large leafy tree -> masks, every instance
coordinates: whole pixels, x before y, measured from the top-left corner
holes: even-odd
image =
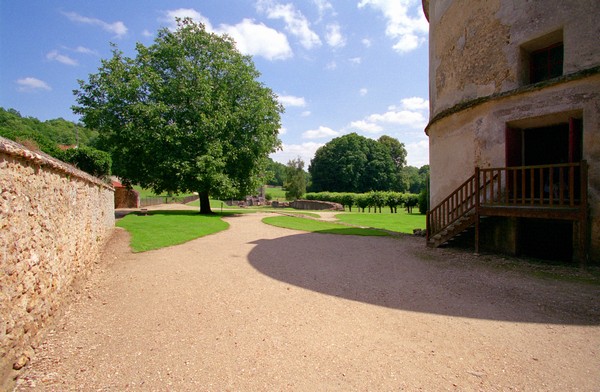
[[[403,143],[402,143],[397,139],[383,134],[378,140],[387,150],[394,163],[395,170],[392,182],[391,189],[395,191],[406,191],[407,187],[405,185],[402,171],[406,164],[406,160],[407,152]]]
[[[306,192],[306,174],[304,170],[304,161],[299,157],[295,159],[288,161],[286,168],[286,179],[284,184],[286,191],[286,199],[291,200],[297,199],[303,196]]]
[[[112,58],[103,61],[97,73],[89,76],[89,81],[80,81],[80,88],[75,93],[78,105],[73,108],[87,126],[99,130],[99,144],[112,153],[114,173],[129,181],[158,192],[198,192],[200,196],[200,213],[210,213],[209,195],[216,197],[238,197],[255,192],[261,182],[269,154],[279,147],[280,114],[283,110],[272,91],[258,81],[259,74],[250,57],[239,54],[231,38],[207,32],[204,25],[186,19],[178,21],[177,31],[160,30],[152,46],[136,45],[137,57],[127,58],[115,47]]]
[[[366,138],[355,133],[351,133],[334,139],[322,147],[318,149],[308,168],[312,178],[312,185],[311,190],[315,192],[327,191],[338,192],[365,192],[373,190],[388,190],[393,179],[395,167],[388,149],[382,144],[374,140]]]

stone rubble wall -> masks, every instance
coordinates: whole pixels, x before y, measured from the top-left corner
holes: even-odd
[[[329,202],[325,201],[307,200],[297,200],[289,203],[290,207],[297,209],[306,210],[328,210],[343,211],[344,209],[342,205],[338,203]]]
[[[39,344],[50,321],[59,311],[68,294],[73,292],[75,283],[87,276],[98,259],[103,245],[114,227],[114,189],[99,179],[40,152],[33,152],[21,145],[0,137],[0,390],[14,376],[13,371],[22,368],[29,360],[35,347]]]
[[[123,187],[115,187],[114,207],[115,209],[120,208],[140,208],[140,199],[139,194],[136,190],[130,189]]]

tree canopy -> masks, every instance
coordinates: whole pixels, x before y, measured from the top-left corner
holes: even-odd
[[[283,186],[285,179],[287,165],[277,162],[270,158],[269,157],[267,167],[267,175],[266,182],[268,185],[279,186]]]
[[[97,132],[61,118],[43,121],[33,117],[23,117],[17,110],[0,108],[0,135],[7,138],[18,142],[31,141],[35,142],[40,150],[50,155],[60,158],[60,150],[57,145],[66,145],[93,146],[97,136]]]
[[[406,160],[407,152],[403,143],[392,137],[385,135],[381,136],[377,141],[352,133],[332,140],[317,151],[309,167],[309,172],[312,177],[311,192],[351,192],[362,193],[372,191],[389,191],[418,193],[427,187],[429,166],[425,165],[419,169],[411,166],[406,166]]]
[[[297,199],[303,196],[306,192],[306,174],[304,170],[304,161],[299,157],[289,161],[286,167],[286,179],[284,185],[286,192],[286,199],[291,200]]]
[[[388,190],[394,176],[395,166],[388,148],[383,144],[355,133],[351,133],[334,139],[318,149],[309,167],[312,180],[311,191],[316,192],[326,191],[337,192],[367,192],[373,190]]]
[[[199,192],[202,213],[210,213],[209,195],[216,197],[238,197],[255,192],[262,181],[261,175],[265,172],[268,155],[280,146],[278,135],[282,107],[271,90],[258,81],[259,74],[249,56],[241,55],[231,38],[207,32],[204,25],[186,19],[178,21],[178,30],[161,29],[152,46],[136,45],[137,57],[127,58],[115,46],[112,58],[103,60],[97,74],[89,75],[89,81],[79,81],[79,89],[74,91],[78,105],[73,107],[75,113],[81,114],[83,123],[99,131],[99,145],[111,153],[113,160],[113,172],[123,178],[159,193],[164,191],[173,193]]]

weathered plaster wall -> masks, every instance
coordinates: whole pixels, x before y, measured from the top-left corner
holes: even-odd
[[[594,259],[600,261],[600,73],[580,79],[556,84],[552,86],[522,93],[504,96],[476,105],[440,119],[429,126],[431,182],[431,205],[436,205],[472,174],[475,166],[484,167],[505,167],[505,129],[507,124],[523,128],[567,122],[570,116],[583,117],[583,158],[589,163],[589,185],[588,190],[592,220],[592,247]]]
[[[477,2],[466,0],[456,0],[452,2],[442,1],[431,1],[435,11],[430,14],[430,32],[431,66],[434,70],[431,80],[433,111],[435,115],[441,108],[446,108],[465,99],[470,99],[499,92],[505,79],[515,77],[509,73],[510,67],[503,52],[499,50],[509,40],[509,26],[502,24],[500,20],[488,17],[499,12],[500,0]]]
[[[567,2],[562,0],[524,1],[493,0],[483,1],[461,0],[430,0],[429,5],[430,37],[430,101],[432,118],[442,111],[464,101],[512,90],[523,84],[523,58],[522,46],[533,40],[553,32],[562,30],[564,46],[564,62],[563,73],[568,74],[600,65],[600,53],[598,46],[600,9],[597,0],[582,0]]]
[[[98,179],[50,157],[30,151],[15,142],[0,138],[0,368],[0,390],[13,368],[18,369],[26,363],[43,335],[47,323],[57,311],[76,281],[89,273],[100,252],[104,241],[114,226],[113,189]]]

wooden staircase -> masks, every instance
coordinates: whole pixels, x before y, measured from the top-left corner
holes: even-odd
[[[475,227],[475,251],[479,252],[479,234],[480,218],[488,216],[494,216],[568,220],[575,222],[578,241],[576,258],[581,260],[587,258],[588,250],[588,212],[587,191],[588,185],[587,162],[581,162],[552,165],[475,169],[475,173],[436,206],[427,212],[427,247],[439,247],[471,227]]]
[[[431,247],[438,247],[448,242],[459,235],[464,232],[471,227],[475,225],[476,216],[474,210],[470,210],[470,211],[462,216],[442,230],[427,240],[427,245]]]

